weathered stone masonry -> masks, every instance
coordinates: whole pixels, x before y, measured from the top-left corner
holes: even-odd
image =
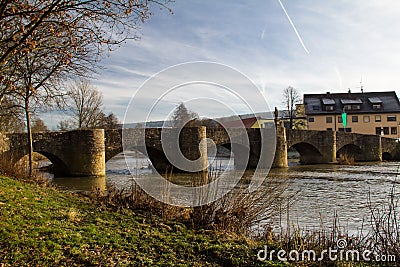
[[[235,152],[241,152],[235,154],[235,165],[239,168],[255,168],[259,166],[266,167],[273,159],[273,167],[287,167],[287,148],[294,147],[300,154],[302,163],[309,164],[336,162],[336,157],[343,153],[353,153],[358,161],[377,161],[382,160],[382,155],[391,159],[400,159],[399,143],[395,140],[375,135],[366,135],[329,131],[287,130],[278,126],[276,133],[276,140],[272,129],[260,129],[232,130],[231,134],[236,135],[234,139],[248,138],[249,142],[248,147],[244,147],[231,141],[225,129],[207,129],[203,127],[183,128],[179,140],[180,149],[184,157],[194,161],[199,158],[198,163],[201,168],[207,164],[207,146],[199,146],[202,139],[211,138],[217,146],[223,146]],[[148,155],[154,167],[161,172],[171,170],[172,166],[164,153],[161,141],[162,134],[176,134],[176,129],[146,128],[148,129],[105,130],[100,129],[92,130],[80,130],[64,132],[55,132],[37,133],[33,135],[34,151],[42,154],[48,158],[53,164],[56,176],[105,176],[105,163],[110,159],[125,149],[132,150],[137,150]],[[0,134],[0,155],[14,163],[27,153],[27,134]],[[123,134],[131,138],[125,138],[125,144],[121,144]],[[242,152],[249,156],[243,158]],[[138,136],[146,136],[143,140]]]

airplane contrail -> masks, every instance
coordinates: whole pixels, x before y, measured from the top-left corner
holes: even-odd
[[[308,55],[309,53],[309,52],[304,43],[293,22],[292,21],[285,8],[281,1],[282,0],[278,0],[279,3],[281,7],[286,15],[287,18],[296,34],[302,46],[306,52]]]

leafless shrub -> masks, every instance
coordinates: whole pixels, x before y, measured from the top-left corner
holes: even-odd
[[[15,179],[33,182],[40,184],[49,185],[48,180],[44,178],[42,174],[38,171],[34,169],[32,176],[29,173],[29,165],[28,158],[26,157],[21,158],[19,161],[15,162],[12,160],[12,156],[4,154],[0,154],[0,175],[11,177]],[[42,159],[39,155],[37,159]]]
[[[189,208],[174,206],[166,204],[155,199],[142,190],[139,186],[134,186],[132,192],[127,192],[123,189],[119,190],[114,187],[110,187],[106,193],[105,193],[100,190],[95,191],[89,195],[93,200],[103,204],[112,209],[118,211],[125,208],[133,210],[138,210],[146,212],[157,215],[166,220],[175,220],[187,223],[190,218],[191,209]]]
[[[209,204],[204,205],[192,208],[169,205],[159,201],[151,197],[138,186],[134,186],[132,192],[128,192],[111,188],[104,194],[99,190],[91,195],[92,198],[114,209],[128,208],[134,210],[141,210],[160,215],[163,219],[176,220],[188,224],[195,228],[213,229],[220,231],[227,231],[239,234],[249,234],[251,227],[262,221],[266,221],[279,212],[279,207],[289,201],[289,196],[285,195],[286,189],[288,185],[287,181],[279,181],[272,178],[268,177],[263,185],[259,189],[254,192],[249,192],[245,181],[241,181],[232,191],[220,199]],[[204,180],[198,182],[203,184],[213,177],[207,176],[202,176]],[[169,197],[168,188],[165,188],[163,192],[164,199]],[[200,195],[197,197],[204,197]]]
[[[354,156],[347,153],[343,153],[339,155],[339,161],[338,159],[339,164],[346,165],[353,165],[355,162],[355,160]]]
[[[375,252],[379,255],[394,255],[396,259],[400,259],[400,209],[399,202],[400,198],[396,190],[395,185],[393,185],[389,193],[388,200],[386,204],[380,207],[375,207],[372,203],[369,196],[369,203],[371,214],[371,221],[372,231],[370,234],[367,246],[368,246],[370,250]]]
[[[279,213],[279,207],[289,202],[292,196],[287,194],[286,190],[289,184],[287,180],[279,180],[272,177],[267,177],[263,185],[253,192],[249,192],[247,183],[249,182],[242,179],[234,189],[223,197],[213,203],[202,206],[198,208],[198,212],[194,212],[192,220],[195,225],[207,228],[212,228],[221,231],[225,231],[234,232],[240,234],[249,235],[252,227],[262,222],[269,221],[271,218]]]

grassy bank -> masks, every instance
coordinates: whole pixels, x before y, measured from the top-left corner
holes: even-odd
[[[274,262],[257,260],[257,253],[268,244],[268,251],[283,249],[287,251],[295,250],[314,249],[319,252],[323,249],[334,245],[321,241],[321,235],[302,236],[294,233],[282,242],[272,236],[257,240],[251,240],[242,236],[214,230],[197,230],[182,223],[163,219],[149,212],[123,208],[113,209],[98,200],[34,183],[28,183],[0,176],[0,266],[170,266],[397,266],[395,262],[389,263],[365,262],[311,261],[286,263],[279,261],[274,257]]]
[[[189,229],[184,225],[176,222],[166,222],[152,215],[125,210],[118,212],[113,212],[97,203],[92,203],[90,199],[75,194],[33,184],[29,184],[4,177],[0,177],[0,262],[5,266],[112,266],[118,264],[118,266],[130,265],[137,266],[280,266],[267,262],[257,261],[256,254],[261,245],[240,237],[232,237],[209,231],[196,231]]]

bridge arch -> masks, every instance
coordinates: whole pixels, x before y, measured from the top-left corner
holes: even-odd
[[[34,149],[33,153],[37,153],[40,154],[44,156],[50,161],[52,165],[51,170],[55,177],[59,177],[68,176],[70,175],[69,169],[66,163],[59,157],[52,153],[45,151],[40,150],[36,150]],[[13,164],[18,164],[22,158],[23,158],[28,155],[28,151],[20,151],[22,152],[17,154],[19,155],[13,155],[12,160]]]
[[[122,149],[120,153],[115,154],[115,150],[113,151],[115,155],[110,155],[106,163],[106,174],[111,173],[123,174],[130,175],[130,169],[133,171],[133,174],[138,173],[138,174],[143,172],[143,170],[150,170],[151,163],[148,157],[140,151],[136,149],[133,149],[128,151],[122,151]],[[127,168],[127,164],[129,164],[130,168]]]
[[[162,172],[166,172],[170,171],[171,167],[171,165],[167,159],[163,151],[160,150],[156,148],[149,146],[145,146],[147,147],[132,147],[128,150],[131,151],[137,151],[141,154],[149,159],[152,165],[157,171]],[[123,152],[124,152],[122,145],[120,146],[110,148],[106,148],[106,163],[110,160]]]
[[[360,161],[365,161],[364,152],[360,147],[354,144],[347,144],[336,150],[338,151],[336,153],[336,158],[339,159],[339,162],[344,160],[347,161],[351,162]]]
[[[323,154],[313,145],[309,143],[305,142],[299,142],[297,143],[293,144],[287,149],[294,148],[300,155],[300,163],[303,164],[315,164],[322,163]]]
[[[222,146],[230,151],[232,156],[233,156],[235,169],[244,170],[242,169],[247,169],[252,167],[256,167],[258,162],[258,158],[257,157],[257,162],[252,162],[254,157],[255,157],[254,152],[249,148],[243,145],[234,143],[226,142],[219,145],[217,146]]]
[[[383,152],[382,155],[382,160],[389,161],[394,159],[392,155],[390,154],[392,153],[387,152]]]

